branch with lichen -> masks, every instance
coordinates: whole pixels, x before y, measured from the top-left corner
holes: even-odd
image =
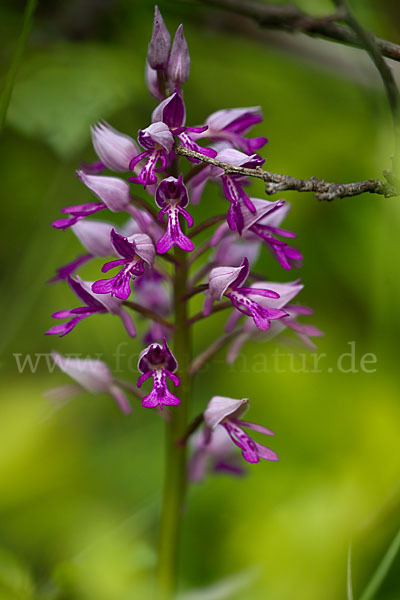
[[[270,172],[258,167],[254,168],[249,168],[233,165],[198,153],[180,145],[175,145],[175,153],[188,158],[194,158],[220,168],[224,170],[225,174],[236,174],[261,179],[266,183],[265,190],[269,196],[284,191],[313,192],[317,199],[323,201],[331,201],[339,198],[355,196],[365,193],[372,193],[382,195],[386,197],[392,197],[400,195],[400,190],[393,178],[385,171],[384,175],[388,180],[370,179],[364,181],[349,183],[340,183],[330,182],[314,177],[305,180],[286,175]]]

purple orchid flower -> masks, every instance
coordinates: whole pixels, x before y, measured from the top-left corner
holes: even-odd
[[[279,298],[270,298],[264,297],[260,298],[259,303],[266,308],[272,309],[284,309],[287,314],[285,318],[272,321],[269,331],[260,331],[255,325],[251,318],[246,318],[242,329],[231,345],[227,355],[227,361],[230,365],[235,361],[242,346],[249,340],[259,339],[261,341],[267,341],[278,335],[287,328],[293,329],[300,339],[310,348],[314,349],[315,346],[308,337],[318,337],[324,334],[320,330],[311,325],[302,324],[297,321],[297,317],[301,315],[308,315],[312,314],[312,310],[306,307],[296,306],[289,304],[300,292],[304,287],[299,280],[287,283],[263,282],[257,282],[251,285],[252,289],[264,288],[266,286],[279,295]],[[231,331],[236,327],[241,315],[235,311],[229,318],[226,325],[226,331]]]
[[[241,476],[245,474],[245,470],[240,463],[240,459],[228,433],[223,426],[218,425],[213,432],[207,427],[203,427],[191,440],[191,445],[194,451],[189,464],[188,471],[189,481],[199,483],[203,481],[208,471],[210,471],[216,474],[224,473],[236,476]]]
[[[244,219],[242,211],[245,207],[253,214],[256,210],[254,205],[243,189],[243,185],[247,183],[246,178],[238,174],[228,174],[223,173],[221,175],[224,192],[226,197],[231,204],[227,216],[227,220],[230,230],[236,230],[241,234],[244,227]],[[253,169],[262,166],[266,160],[255,154],[250,157],[234,149],[226,149],[218,153],[218,160],[235,165]]]
[[[46,332],[46,335],[56,335],[62,337],[70,332],[81,320],[94,314],[100,314],[109,313],[118,315],[121,319],[129,336],[136,337],[136,329],[129,315],[122,306],[120,301],[113,298],[109,295],[100,295],[96,294],[91,290],[92,282],[83,281],[77,275],[76,279],[69,277],[68,282],[71,288],[78,297],[85,305],[81,307],[55,312],[52,316],[57,319],[70,319],[67,322],[54,326]]]
[[[87,254],[80,255],[72,261],[56,269],[56,274],[52,278],[47,281],[47,283],[52,284],[61,281],[65,281],[70,277],[78,270],[80,266],[84,264],[93,258],[92,254],[87,253]]]
[[[137,177],[129,178],[132,182],[141,184],[145,187],[149,184],[155,184],[157,180],[156,173],[164,170],[175,157],[173,149],[175,135],[183,145],[207,156],[216,157],[216,151],[210,148],[201,147],[192,140],[187,132],[203,132],[207,127],[188,127],[184,125],[186,118],[186,112],[183,99],[180,92],[176,92],[164,100],[157,106],[152,115],[152,124],[144,130],[139,130],[138,142],[146,150],[130,161],[130,169],[134,169],[145,158],[146,162]],[[159,160],[160,167],[156,168]],[[198,162],[196,158],[191,161]]]
[[[138,137],[139,145],[146,150],[135,157],[130,163],[129,167],[132,171],[138,163],[145,159],[146,161],[138,176],[130,178],[130,181],[141,184],[145,187],[149,184],[153,184],[157,183],[157,178],[156,173],[164,170],[171,161],[173,157],[173,151],[174,138],[168,126],[162,122],[155,122],[143,130],[139,130]],[[160,161],[160,167],[157,168],[158,161]]]
[[[301,323],[297,320],[299,316],[314,314],[310,307],[290,305],[285,305],[285,310],[288,315],[285,319],[277,320],[272,323],[270,329],[265,332],[258,330],[251,319],[246,319],[242,328],[229,347],[226,358],[228,364],[233,364],[237,358],[244,344],[251,340],[252,341],[267,342],[281,334],[285,329],[291,329],[297,336],[305,349],[312,350],[316,350],[316,345],[310,338],[324,336],[323,332],[313,325],[305,324]],[[233,328],[233,319],[227,325],[227,329]],[[269,284],[274,290],[278,284]],[[282,285],[291,285],[289,284],[279,284]]]
[[[227,214],[227,221],[228,225],[231,230],[236,230],[241,234],[244,227],[244,212],[246,208],[252,213],[256,212],[255,206],[242,187],[247,185],[248,181],[246,177],[240,174],[226,174],[222,168],[213,165],[209,165],[203,169],[193,177],[190,183],[191,196],[193,204],[197,204],[200,200],[204,187],[208,180],[213,179],[222,183],[224,193],[231,205]],[[255,154],[249,156],[235,149],[223,147],[218,153],[216,157],[219,160],[237,166],[254,169],[263,165],[266,160]]]
[[[51,356],[58,368],[77,382],[77,385],[71,385],[61,386],[48,391],[46,394],[53,402],[64,404],[66,399],[69,399],[81,391],[87,391],[93,394],[106,393],[110,394],[115,400],[122,411],[128,415],[131,411],[131,407],[124,393],[116,383],[112,374],[108,366],[103,361],[88,359],[78,359],[66,357],[52,351]]]
[[[204,132],[208,126],[196,127],[189,127],[185,126],[186,118],[186,108],[181,94],[177,91],[159,104],[152,113],[152,122],[162,122],[167,124],[173,134],[178,138],[182,145],[192,150],[213,158],[218,154],[214,149],[198,145],[192,138],[196,134]],[[201,162],[197,159],[190,158],[189,160],[193,162]]]
[[[153,378],[153,387],[151,393],[143,398],[142,406],[149,408],[153,408],[160,405],[161,410],[163,405],[177,405],[181,402],[177,397],[168,390],[166,378],[171,379],[175,386],[179,386],[181,380],[174,374],[178,366],[177,361],[168,346],[165,337],[162,346],[158,344],[152,344],[142,351],[139,357],[138,368],[142,375],[138,378],[137,385],[140,388],[144,381],[149,378]]]
[[[228,142],[231,146],[244,152],[249,155],[253,154],[257,150],[268,142],[267,138],[263,137],[248,139],[244,136],[251,128],[254,125],[262,121],[262,116],[260,107],[247,107],[249,108],[226,109],[220,110],[211,114],[207,119],[205,123],[208,127],[204,132],[193,135],[194,139],[205,137],[215,142],[220,141]]]
[[[254,441],[243,429],[244,427],[265,435],[273,436],[275,434],[266,427],[238,419],[249,407],[249,400],[245,398],[243,399],[236,399],[218,396],[214,396],[210,401],[204,413],[204,421],[206,426],[213,432],[220,425],[225,428],[233,443],[241,449],[243,458],[250,463],[258,463],[261,458],[270,461],[278,461],[279,459],[277,454],[269,448]]]
[[[244,220],[243,235],[250,232],[265,242],[276,257],[281,266],[286,270],[290,270],[292,266],[299,267],[303,258],[302,254],[295,248],[288,245],[285,241],[279,240],[278,236],[286,238],[296,238],[295,233],[279,227],[290,209],[290,205],[282,201],[274,203],[255,198],[250,198],[255,208],[255,212],[251,212],[245,208]],[[272,204],[276,205],[271,210]]]
[[[58,281],[66,280],[76,272],[80,266],[95,257],[104,257],[114,253],[114,250],[110,241],[110,235],[113,225],[105,222],[86,219],[78,222],[70,228],[88,252],[78,257],[69,263],[62,266],[57,269],[56,274],[48,283],[54,283]]]
[[[52,226],[58,229],[65,229],[75,224],[82,219],[99,211],[107,208],[113,212],[118,212],[127,210],[130,203],[129,186],[126,182],[119,178],[103,176],[91,175],[77,170],[77,176],[100,200],[95,203],[90,203],[62,208],[61,212],[71,215],[66,218],[57,220],[52,223]]]
[[[272,320],[279,319],[287,316],[286,312],[280,309],[267,307],[262,304],[261,300],[255,301],[252,297],[257,296],[261,298],[278,299],[280,294],[270,289],[254,287],[247,288],[240,285],[247,279],[249,272],[249,261],[245,256],[240,267],[217,267],[212,270],[209,276],[209,286],[203,311],[205,315],[210,314],[214,300],[221,300],[223,296],[229,298],[236,309],[242,313],[253,318],[254,322],[258,329],[265,330],[269,329]]]
[[[71,226],[71,229],[88,253],[77,257],[75,260],[58,268],[55,276],[47,283],[53,283],[59,281],[65,280],[76,272],[80,266],[95,257],[106,257],[112,255],[118,256],[111,242],[111,231],[115,227],[113,224],[97,220],[84,219]],[[147,233],[156,241],[162,236],[162,230],[147,213],[132,206],[135,219],[131,218],[124,224],[120,230],[122,235],[129,237],[137,233]]]
[[[111,242],[115,250],[122,258],[105,263],[102,268],[102,272],[106,272],[118,266],[123,266],[122,270],[118,274],[112,278],[95,281],[92,286],[92,291],[97,294],[110,294],[122,300],[126,300],[130,295],[131,291],[130,286],[130,280],[137,275],[142,275],[146,264],[151,266],[154,260],[155,255],[155,251],[153,243],[150,237],[145,234],[135,234],[128,238],[120,235],[113,228],[111,231]]]
[[[276,236],[291,238],[295,238],[297,234],[279,227],[290,209],[290,205],[283,200],[273,202],[252,197],[250,200],[255,208],[255,212],[250,211],[247,207],[243,207],[243,224],[242,237],[248,244],[258,239],[263,240],[274,254],[283,268],[289,269],[293,266],[297,267],[301,266],[302,255],[297,249],[290,246],[284,241],[279,240]],[[223,222],[216,230],[210,241],[210,246],[217,246],[230,231],[228,224]]]
[[[195,248],[193,242],[182,232],[179,221],[179,213],[183,216],[190,228],[193,224],[193,220],[191,216],[185,208],[189,203],[189,199],[186,187],[183,183],[182,174],[180,174],[178,179],[171,177],[164,179],[157,188],[155,197],[156,203],[161,210],[158,217],[161,222],[166,214],[168,221],[166,231],[156,244],[157,252],[161,254],[168,252],[172,246],[176,246],[186,251],[191,251]]]

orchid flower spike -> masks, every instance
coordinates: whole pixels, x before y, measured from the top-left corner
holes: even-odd
[[[129,414],[131,411],[131,407],[124,393],[116,383],[108,366],[103,361],[88,359],[78,359],[65,357],[55,352],[51,352],[51,357],[58,368],[72,378],[78,384],[75,386],[68,385],[50,390],[45,395],[54,401],[63,401],[81,391],[87,391],[93,394],[106,393],[110,394],[116,401],[120,409],[125,413]]]
[[[102,268],[102,272],[107,272],[115,267],[122,266],[122,268],[117,275],[109,279],[98,280],[92,284],[92,291],[98,294],[110,294],[122,300],[126,300],[130,295],[131,291],[130,284],[131,278],[142,275],[146,265],[151,266],[154,260],[155,254],[155,249],[151,238],[145,234],[134,234],[128,238],[120,235],[113,228],[111,231],[111,242],[117,254],[123,258],[105,263]]]
[[[166,378],[171,379],[175,386],[179,386],[181,380],[174,374],[177,369],[178,364],[174,356],[168,347],[165,337],[162,346],[158,344],[151,344],[140,353],[138,364],[138,370],[143,374],[138,378],[137,385],[140,388],[144,381],[149,378],[153,378],[153,387],[151,393],[143,398],[142,406],[149,408],[153,408],[160,405],[161,410],[163,405],[179,405],[180,399],[170,392],[167,387]]]
[[[249,408],[249,400],[246,398],[240,399],[218,396],[214,396],[210,401],[204,413],[204,421],[206,426],[213,432],[220,426],[224,427],[231,439],[233,443],[241,449],[243,458],[250,463],[257,463],[261,458],[270,461],[279,461],[278,455],[275,452],[263,445],[253,440],[243,429],[243,427],[265,435],[273,436],[274,434],[271,430],[263,426],[238,419]]]

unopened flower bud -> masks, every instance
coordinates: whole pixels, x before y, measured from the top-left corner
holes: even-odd
[[[190,71],[190,58],[187,43],[183,31],[183,26],[181,25],[177,28],[172,48],[168,65],[168,77],[171,89],[178,88],[188,79]]]
[[[147,59],[151,68],[158,70],[166,70],[167,68],[171,42],[171,38],[157,5],[155,7],[155,12],[152,39],[149,44]]]

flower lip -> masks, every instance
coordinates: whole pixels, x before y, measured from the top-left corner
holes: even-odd
[[[236,399],[220,396],[214,396],[210,401],[204,413],[204,419],[205,423],[210,429],[214,430],[224,419],[232,417],[233,418],[237,418],[243,414],[249,407],[249,398]]]
[[[105,311],[109,312],[113,314],[119,314],[121,307],[121,301],[109,295],[103,295],[94,293],[91,288],[93,282],[89,281],[85,281],[81,279],[77,274],[73,280],[71,277],[70,281],[71,287],[75,284],[74,290],[77,294],[76,288],[80,286],[84,293],[91,297],[91,303],[95,305],[103,307]]]

